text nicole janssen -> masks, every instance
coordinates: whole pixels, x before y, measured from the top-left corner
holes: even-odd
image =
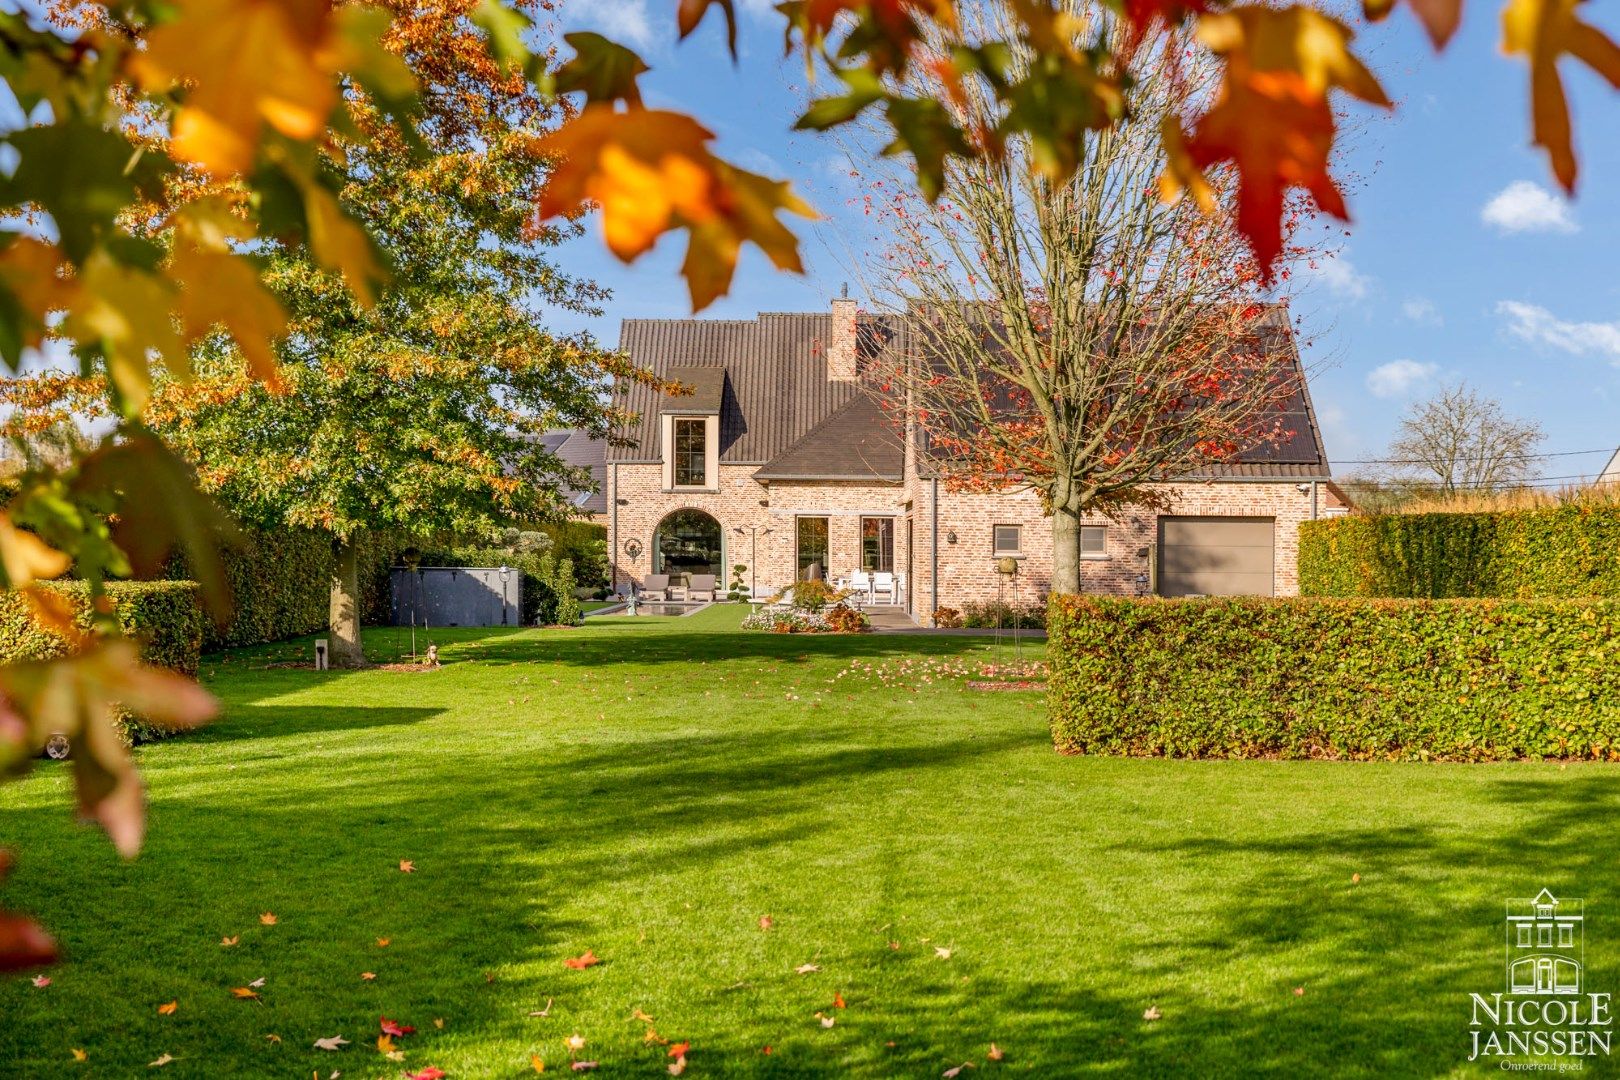
[[[1488,997],[1471,993],[1473,1009],[1470,1062],[1478,1058],[1515,1055],[1580,1057],[1608,1055],[1612,1036],[1611,994],[1593,993],[1567,998],[1513,998],[1497,993]]]

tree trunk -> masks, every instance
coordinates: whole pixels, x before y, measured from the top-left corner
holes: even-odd
[[[1081,592],[1080,558],[1081,542],[1081,513],[1078,507],[1060,504],[1054,506],[1052,517],[1053,563],[1051,592],[1062,594],[1076,594]]]
[[[358,573],[358,537],[335,541],[335,562],[331,580],[329,616],[330,625],[329,662],[332,667],[353,668],[364,666],[365,661],[362,645]]]

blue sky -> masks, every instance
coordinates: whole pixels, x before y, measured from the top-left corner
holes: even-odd
[[[1357,460],[1380,458],[1404,407],[1442,382],[1466,379],[1515,413],[1539,421],[1548,435],[1540,475],[1555,478],[1598,471],[1607,455],[1569,453],[1620,447],[1620,143],[1611,137],[1620,118],[1620,97],[1594,76],[1566,64],[1581,166],[1580,192],[1574,204],[1557,197],[1543,155],[1530,147],[1526,68],[1498,52],[1496,11],[1469,4],[1463,30],[1439,58],[1404,12],[1361,34],[1367,57],[1399,107],[1393,117],[1358,107],[1341,169],[1357,178],[1349,193],[1354,221],[1336,259],[1326,261],[1294,299],[1312,334],[1313,394],[1337,471],[1349,471]],[[745,167],[792,180],[825,217],[800,229],[808,273],[802,277],[777,272],[751,249],[745,255],[732,293],[703,314],[708,317],[750,317],[759,311],[820,310],[838,291],[863,234],[842,155],[826,138],[790,134],[805,82],[801,61],[781,61],[779,22],[763,0],[741,0],[743,57],[735,68],[725,54],[717,22],[677,46],[670,0],[573,0],[566,25],[598,29],[638,49],[655,70],[645,81],[650,105],[690,111],[716,132],[721,152]],[[622,317],[689,315],[684,286],[676,274],[683,245],[673,238],[630,268],[603,250],[595,229],[564,251],[565,265],[614,289],[604,319],[547,313],[555,329],[592,328],[605,343],[616,342]],[[1620,20],[1590,4],[1586,15],[1620,38]]]

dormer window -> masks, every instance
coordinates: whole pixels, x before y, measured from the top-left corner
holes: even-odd
[[[673,422],[673,440],[672,455],[674,487],[692,487],[701,488],[707,486],[707,436],[708,420],[703,417],[674,417]]]

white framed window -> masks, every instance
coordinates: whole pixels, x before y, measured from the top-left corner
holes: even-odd
[[[1086,525],[1081,527],[1080,548],[1081,559],[1104,559],[1108,558],[1107,549],[1107,526]]]
[[[706,418],[675,417],[673,429],[673,487],[705,487],[707,478],[707,449],[706,445],[707,423]]]
[[[1550,947],[1552,943],[1552,927],[1548,925],[1543,924],[1538,926],[1538,944],[1542,947]]]
[[[1022,526],[1014,524],[993,525],[993,555],[997,557],[1011,556],[1016,557],[1022,555]]]
[[[1518,946],[1522,948],[1527,948],[1532,946],[1532,936],[1530,924],[1520,923],[1517,927]]]
[[[1558,929],[1559,933],[1559,947],[1571,947],[1573,944],[1573,929],[1572,925],[1566,923],[1559,925]]]

